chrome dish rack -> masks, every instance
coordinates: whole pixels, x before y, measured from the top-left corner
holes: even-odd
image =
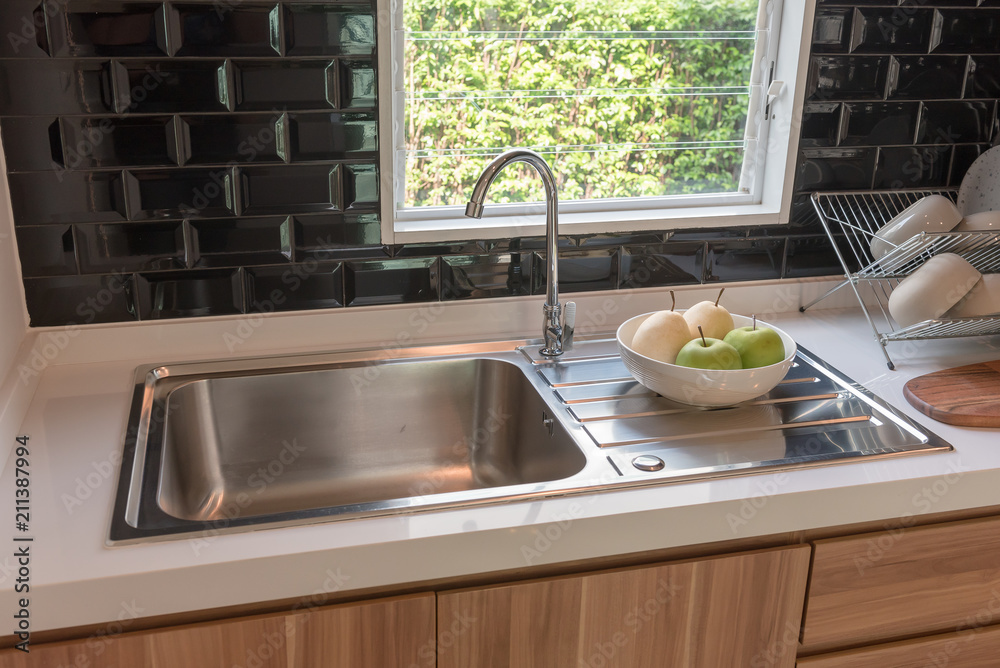
[[[857,192],[819,192],[812,195],[812,203],[844,270],[845,280],[822,296],[799,309],[804,311],[845,286],[851,286],[881,348],[889,370],[896,368],[887,350],[888,342],[990,335],[1000,334],[1000,316],[990,316],[928,320],[906,327],[899,327],[888,312],[888,298],[895,286],[932,256],[941,253],[954,253],[969,261],[981,274],[1000,273],[1000,232],[968,232],[920,233],[897,246],[878,261],[871,255],[870,244],[876,232],[906,208],[925,196],[936,194],[957,200],[957,189]]]

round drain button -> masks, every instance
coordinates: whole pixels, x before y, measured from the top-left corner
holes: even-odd
[[[645,471],[657,471],[663,469],[665,465],[662,459],[652,455],[640,455],[632,460],[632,463],[635,468]]]

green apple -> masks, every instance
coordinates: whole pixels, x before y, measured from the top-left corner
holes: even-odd
[[[783,342],[779,334],[771,328],[765,327],[758,327],[754,318],[754,325],[734,329],[724,337],[724,342],[729,344],[739,352],[743,369],[757,368],[779,363],[785,358],[785,350]]]
[[[740,354],[734,347],[722,340],[706,337],[702,333],[700,337],[689,342],[678,352],[675,364],[681,366],[703,369],[722,370],[737,370],[742,368]]]

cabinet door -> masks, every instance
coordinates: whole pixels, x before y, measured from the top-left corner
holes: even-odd
[[[32,646],[29,655],[14,649],[0,652],[0,668],[176,668],[215,668],[235,666],[252,666],[256,668],[313,668],[320,666],[363,668],[407,668],[429,655],[433,666],[435,609],[433,593],[420,595],[328,607],[294,614],[279,614],[124,634],[117,636]]]
[[[467,668],[471,666],[545,668],[664,666],[718,668],[765,665],[777,668],[794,666],[810,555],[810,546],[795,546],[728,556],[571,576],[501,586],[442,593],[438,595],[438,668]]]
[[[912,668],[916,667],[985,668],[998,665],[1000,657],[1000,627],[970,627],[961,631],[929,637],[827,654],[802,659],[797,663],[798,668]]]
[[[802,639],[803,647],[812,652],[823,652],[849,645],[867,644],[911,636],[957,630],[983,615],[992,620],[978,625],[998,624],[1000,609],[1000,519],[988,518],[817,541]]]

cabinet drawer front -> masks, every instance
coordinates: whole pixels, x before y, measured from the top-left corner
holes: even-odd
[[[723,557],[547,579],[516,584],[443,593],[438,596],[438,668],[577,668],[581,666],[631,667],[636,666],[683,666],[687,668],[744,668],[757,665],[786,668],[794,666],[810,548],[802,545]]]
[[[908,529],[889,529],[882,532],[815,542],[814,562],[806,610],[802,644],[809,651],[823,651],[847,645],[856,645],[921,634],[945,632],[1000,623],[1000,519],[990,518]]]
[[[918,668],[922,667],[979,668],[996,665],[1000,656],[1000,627],[978,627],[952,633],[865,648],[815,656],[799,660],[797,668]]]

